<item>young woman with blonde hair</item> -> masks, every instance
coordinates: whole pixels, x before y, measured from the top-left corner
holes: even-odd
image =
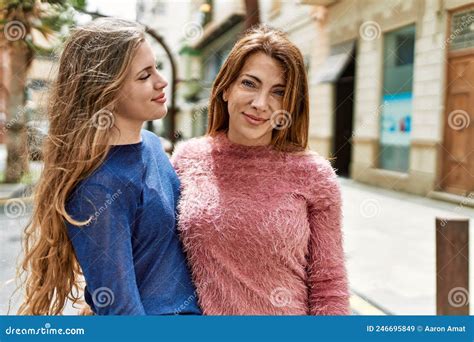
[[[193,286],[175,226],[175,211],[179,194],[179,181],[156,135],[141,129],[145,121],[163,118],[167,111],[164,92],[167,83],[155,68],[156,62],[150,44],[146,41],[143,28],[135,23],[118,19],[98,19],[83,27],[76,28],[67,41],[60,58],[58,74],[50,96],[49,119],[49,133],[44,146],[44,168],[34,196],[35,206],[31,222],[26,229],[24,248],[25,258],[22,264],[22,277],[25,287],[25,297],[18,314],[41,315],[56,315],[62,313],[68,299],[74,304],[81,299],[83,276],[86,284],[84,291],[85,300],[95,314],[102,315],[199,314]]]
[[[349,315],[348,290],[341,231],[341,197],[337,179],[329,161],[307,150],[309,121],[308,88],[302,54],[282,32],[262,26],[250,31],[234,46],[214,82],[209,105],[209,124],[206,136],[182,143],[176,148],[172,161],[181,180],[182,190],[179,208],[180,215],[178,228],[188,255],[200,305],[205,315]]]

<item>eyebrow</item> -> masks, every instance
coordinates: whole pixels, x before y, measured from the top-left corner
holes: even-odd
[[[257,81],[257,82],[261,84],[262,82],[259,78],[253,75],[245,73],[245,74],[242,75],[245,76],[252,78]],[[285,85],[281,84],[277,84],[272,87],[285,87]]]

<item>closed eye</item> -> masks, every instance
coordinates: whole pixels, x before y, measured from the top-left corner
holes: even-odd
[[[159,70],[161,66],[160,62],[156,62],[153,66],[150,66],[143,70],[144,71],[150,70],[154,68],[157,72]],[[138,78],[140,80],[144,80],[148,79],[151,75],[151,73],[146,74],[148,75]]]

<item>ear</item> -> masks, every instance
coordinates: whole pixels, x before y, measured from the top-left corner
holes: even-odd
[[[225,103],[226,102],[228,101],[228,91],[227,89],[223,91],[223,93],[222,97]]]

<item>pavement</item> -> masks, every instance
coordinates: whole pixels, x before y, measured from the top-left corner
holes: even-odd
[[[474,209],[467,207],[418,196],[369,186],[346,179],[341,179],[344,213],[344,243],[350,287],[352,291],[386,313],[396,315],[436,315],[436,268],[435,217],[468,218],[470,223],[469,245],[474,246]],[[471,262],[469,273],[470,293],[473,293],[474,275],[473,262]],[[471,316],[474,312],[472,302],[470,308]],[[472,252],[469,260],[473,261]]]

